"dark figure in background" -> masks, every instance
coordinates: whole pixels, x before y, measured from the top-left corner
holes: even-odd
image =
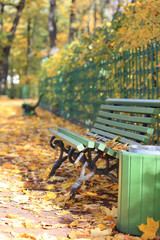
[[[38,100],[36,104],[32,106],[33,105],[31,105],[26,102],[22,104],[23,114],[23,116],[27,116],[36,115],[35,108],[39,105],[42,98],[44,94],[45,93],[41,93]]]

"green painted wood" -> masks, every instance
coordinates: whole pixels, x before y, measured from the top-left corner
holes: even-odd
[[[156,120],[153,115],[157,115],[157,109],[147,107],[130,107],[122,105],[122,103],[117,106],[110,105],[106,100],[107,104],[102,104],[99,112],[91,131],[86,134],[89,136],[95,137],[95,141],[89,139],[85,137],[63,128],[58,127],[58,131],[54,130],[54,132],[59,139],[63,140],[73,147],[77,149],[81,149],[85,147],[94,148],[106,153],[111,156],[115,156],[119,159],[119,153],[112,149],[106,146],[105,141],[109,140],[113,140],[115,137],[119,136],[118,142],[130,144],[141,144],[143,143],[148,144],[150,141],[150,137],[154,132],[154,128],[149,126],[156,124]]]
[[[106,99],[106,104],[113,104],[124,105],[122,106],[126,105],[130,105],[129,106],[133,105],[140,106],[153,107],[160,108],[160,100],[156,99],[158,100],[150,99],[127,99],[129,98],[125,99],[121,98],[119,99],[110,98]]]
[[[111,140],[113,140],[116,136],[117,138],[117,135],[106,132],[98,129],[93,128],[91,129],[92,133],[97,134],[98,134],[107,138]],[[137,142],[131,139],[122,137],[120,136],[118,140],[118,142],[132,144],[137,144]]]
[[[72,132],[66,129],[58,127],[58,131],[59,131],[64,134],[76,140],[77,141],[81,142],[82,144],[90,148],[94,148],[94,147],[98,149],[103,152],[104,152],[111,156],[117,156],[117,152],[114,150],[110,148],[106,147],[106,145],[104,143],[90,140],[86,138]]]
[[[143,142],[149,142],[149,137],[144,135],[139,134],[126,131],[122,130],[120,130],[117,128],[113,128],[105,126],[101,124],[95,123],[93,127],[104,131],[107,132],[115,134],[121,136],[127,137],[128,139],[132,139],[137,140]],[[118,126],[118,123],[117,124]]]
[[[97,117],[96,120],[97,123],[100,123],[105,124],[109,126],[111,126],[118,127],[118,128],[131,130],[144,133],[151,135],[153,134],[154,130],[154,128],[147,127],[135,125],[133,124],[124,123],[115,121],[109,120],[103,118]]]
[[[62,140],[66,143],[68,144],[79,151],[81,151],[85,149],[85,148],[82,143],[79,142],[75,140],[74,139],[67,136],[60,132],[59,132],[56,130],[50,128],[49,131],[55,136],[56,136],[57,139]]]
[[[109,138],[108,136],[108,138],[101,135],[96,134],[96,135],[97,136],[93,136],[95,135],[95,133],[91,132],[89,132],[85,133],[89,136],[91,136],[96,138],[94,139],[98,139],[96,140],[101,139],[103,140],[101,140],[103,144],[107,141],[109,141],[113,139],[113,135],[112,133],[112,138]],[[131,141],[130,139],[129,143],[132,144],[141,145],[141,143],[135,141]],[[120,140],[119,142],[121,142]],[[126,141],[125,143],[127,143]]]
[[[73,132],[69,131],[69,130],[64,128],[58,127],[58,131],[62,133],[71,138],[72,138],[77,141],[81,143],[85,146],[89,147],[90,148],[94,148],[95,146],[95,142],[91,140],[77,134]]]
[[[104,152],[108,154],[110,156],[112,156],[118,159],[119,157],[119,153],[111,148],[110,148],[106,146],[104,150]]]
[[[103,111],[99,111],[98,116],[102,116],[108,118],[116,119],[126,121],[132,122],[143,123],[150,124],[154,124],[156,123],[156,119],[153,117],[142,117],[132,116],[117,114],[112,113]]]
[[[102,104],[100,108],[100,109],[105,110],[114,111],[121,112],[134,113],[139,114],[137,113],[144,114],[152,114],[157,115],[158,113],[158,109],[146,107],[145,108],[143,107],[135,107],[129,106],[131,107],[122,106],[124,105],[118,106],[110,105]]]
[[[119,107],[123,106],[130,107],[145,107],[146,109],[151,108],[156,110],[153,113],[155,120],[154,120],[155,122],[150,123],[154,125],[155,125],[154,128],[155,129],[152,140],[151,144],[155,145],[155,142],[158,146],[160,142],[160,128],[159,124],[160,106],[160,100],[156,99],[157,100],[151,99],[128,99],[130,98],[125,99],[123,98],[119,99],[109,98],[110,99],[106,99],[106,105],[111,105],[109,106],[116,105],[115,107]],[[147,60],[149,57],[149,55],[147,55]],[[150,92],[148,92],[148,97],[150,94]],[[147,80],[147,84],[149,85],[149,83]],[[147,61],[148,63],[148,60]]]
[[[156,221],[160,221],[160,210],[159,206],[160,192],[160,155],[131,153],[132,152],[120,151],[119,168],[119,179],[118,202],[117,227],[120,231],[128,234],[135,235],[142,235],[142,232],[138,230],[138,225],[144,224],[146,225],[147,221],[147,217],[152,218]],[[157,232],[160,233],[160,227]]]

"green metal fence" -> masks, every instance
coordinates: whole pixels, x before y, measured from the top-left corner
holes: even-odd
[[[155,44],[152,43],[150,46],[140,48],[133,51],[126,51],[115,59],[115,80],[120,84],[120,88],[121,96],[127,98],[143,98],[154,99],[154,98],[158,99],[160,95],[160,46],[158,42],[155,42]]]
[[[134,50],[128,50],[104,62],[104,60],[97,63],[89,63],[82,67],[78,67],[70,72],[64,72],[52,78],[48,78],[40,81],[39,85],[40,91],[45,91],[46,93],[42,103],[43,106],[59,114],[65,118],[82,122],[89,125],[94,119],[100,104],[107,98],[133,98],[154,99],[158,99],[160,96],[160,44],[156,42],[150,45]]]

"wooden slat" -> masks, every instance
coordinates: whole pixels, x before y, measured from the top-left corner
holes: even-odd
[[[100,141],[100,142],[90,140],[84,137],[80,136],[79,135],[72,132],[66,129],[62,128],[59,127],[58,130],[59,131],[67,135],[67,133],[69,137],[73,138],[78,141],[82,143],[84,145],[91,148],[95,148],[94,147],[100,150],[101,151],[106,153],[111,156],[118,156],[116,151],[110,148],[106,147],[106,145]]]
[[[91,140],[77,134],[72,132],[67,129],[59,127],[58,126],[58,131],[62,133],[71,138],[72,138],[77,141],[90,148],[94,148],[95,146],[95,142]]]
[[[158,114],[158,110],[154,108],[144,107],[136,107],[118,106],[110,105],[102,104],[100,108],[100,109],[105,110],[111,111],[122,112],[130,113],[149,114],[157,115]]]
[[[129,116],[128,115],[116,114],[108,112],[103,111],[99,111],[98,116],[102,116],[108,118],[121,120],[131,122],[151,124],[155,124],[156,122],[156,120],[153,116],[152,118],[146,117]]]
[[[118,127],[118,128],[132,130],[138,132],[145,133],[151,135],[153,134],[154,130],[153,128],[147,127],[131,124],[120,122],[115,121],[111,120],[104,119],[99,117],[97,117],[96,120],[97,123],[101,123],[109,126]]]
[[[96,134],[98,134],[106,137],[110,139],[114,139],[117,135],[118,137],[118,134],[112,134],[112,133],[101,130],[94,128],[92,128],[91,131],[92,132]],[[120,136],[118,140],[119,142],[131,144],[136,144],[136,141],[132,141],[134,140],[129,138],[130,137],[126,138]],[[149,143],[149,137],[145,136],[142,136],[142,139],[138,141],[140,142]]]
[[[108,127],[101,124],[95,123],[93,127],[108,132],[121,136],[129,138],[140,141],[145,142],[146,142],[146,139],[150,138],[144,135],[139,134],[130,132],[128,131],[121,130],[116,128]]]
[[[147,106],[153,107],[160,108],[160,100],[148,99],[120,99],[108,98],[107,100],[106,98],[106,103],[108,104],[112,104],[127,105],[132,106],[130,105],[143,106],[149,107]]]
[[[112,139],[111,137],[107,137],[103,136],[102,138],[102,135],[92,132],[87,132],[88,137],[89,136],[96,137],[94,138],[98,140],[101,139],[101,141],[105,143],[106,141],[110,141],[114,139],[114,137],[118,136],[117,135],[109,134],[112,135]],[[132,144],[141,145],[141,143],[131,140],[128,140],[128,142],[127,142],[126,141],[121,143],[128,143],[129,141],[129,144]],[[121,142],[119,139],[117,140],[120,142]]]
[[[56,130],[52,129],[49,129],[50,132],[55,136],[56,136],[57,139],[62,140],[66,143],[68,144],[79,151],[81,151],[85,149],[85,148],[82,143],[79,142],[61,133]]]

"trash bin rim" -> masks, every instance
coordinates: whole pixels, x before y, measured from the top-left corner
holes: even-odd
[[[146,145],[130,145],[128,150],[121,150],[121,153],[124,153],[125,152],[129,154],[133,153],[135,154],[154,155],[160,155],[160,146]]]

